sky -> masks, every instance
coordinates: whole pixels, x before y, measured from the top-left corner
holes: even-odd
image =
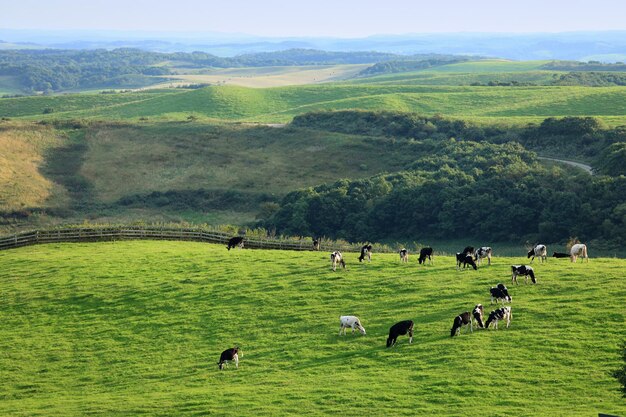
[[[205,32],[236,33],[272,37],[336,37],[351,38],[382,34],[434,33],[450,32],[493,32],[516,33],[620,30],[626,30],[626,0],[427,0],[311,0],[307,1],[287,0],[181,0],[162,2],[154,0],[0,0],[0,29],[79,30],[99,30],[173,32]]]

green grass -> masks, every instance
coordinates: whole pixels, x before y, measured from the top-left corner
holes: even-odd
[[[480,302],[489,310],[488,287],[509,280],[509,265],[523,258],[494,258],[494,265],[474,271],[456,272],[451,258],[436,257],[434,266],[419,267],[413,257],[408,265],[400,265],[396,255],[374,254],[372,264],[358,264],[356,253],[347,254],[348,270],[331,272],[326,253],[247,250],[226,251],[222,245],[148,241],[89,244],[53,244],[0,252],[1,289],[0,330],[0,414],[17,416],[130,415],[357,415],[445,415],[588,416],[603,412],[624,416],[626,409],[617,381],[609,374],[620,365],[619,347],[624,336],[625,260],[591,259],[589,263],[572,265],[566,259],[536,266],[539,284],[511,287],[513,319],[510,329],[480,330],[451,339],[449,333],[453,317]],[[403,319],[415,320],[415,340],[411,346],[403,336],[393,350],[384,347],[389,325]],[[339,314],[359,314],[368,334],[337,336]],[[216,370],[220,351],[237,343],[244,351],[239,369]]]
[[[594,116],[605,120],[610,124],[626,124],[626,87],[609,87],[605,88],[560,86],[506,87],[440,86],[371,84],[325,84],[259,89],[232,86],[212,87],[190,91],[139,93],[129,93],[117,95],[101,95],[87,94],[47,97],[32,97],[0,100],[0,115],[33,119],[64,119],[75,118],[117,120],[135,120],[141,118],[165,120],[184,120],[191,114],[205,119],[232,121],[250,121],[270,123],[288,122],[296,115],[311,111],[338,109],[384,110],[421,113],[427,115],[439,114],[472,120],[515,123],[538,122],[547,117],[570,116]],[[55,112],[48,115],[41,114],[46,107],[53,107]]]

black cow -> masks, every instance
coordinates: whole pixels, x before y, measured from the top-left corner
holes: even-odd
[[[511,265],[512,273],[512,283],[517,284],[517,276],[520,275],[525,277],[525,282],[527,285],[528,278],[530,276],[532,283],[536,284],[536,280],[533,268],[529,266],[521,265]]]
[[[552,257],[559,258],[570,258],[570,254],[566,253],[562,253],[554,252],[553,253]]]
[[[467,268],[467,265],[471,265],[474,270],[477,270],[477,266],[472,255],[469,253],[458,253],[456,254],[457,266],[457,270],[461,269],[461,264],[463,264],[463,268]]]
[[[500,283],[495,287],[490,288],[491,297],[491,301],[492,305],[494,300],[495,299],[497,303],[500,299],[501,300],[503,305],[505,301],[510,303],[512,300],[505,285],[501,283]]]
[[[414,322],[411,320],[407,320],[396,323],[392,326],[389,331],[389,335],[386,344],[387,348],[395,345],[398,336],[403,335],[409,334],[409,343],[412,343],[413,337],[413,330]]]
[[[238,369],[239,355],[240,350],[238,346],[235,347],[230,349],[225,350],[221,353],[220,360],[218,364],[219,369],[222,370],[225,363],[232,361],[234,361],[237,369]]]
[[[367,244],[363,246],[362,245],[361,252],[359,259],[359,262],[361,262],[367,257],[370,263],[371,261],[372,244]]]
[[[418,260],[419,264],[425,263],[423,264],[425,265],[426,263],[426,259],[428,258],[430,264],[432,264],[433,251],[432,247],[425,247],[420,249],[420,254]]]
[[[511,307],[506,306],[491,312],[485,324],[485,328],[489,328],[491,322],[494,322],[494,328],[497,329],[499,320],[507,320],[507,328],[509,328],[512,317],[512,312]]]
[[[244,244],[243,237],[231,237],[233,238],[229,239],[227,249],[230,250],[231,248],[235,248],[237,245],[239,248],[243,248],[244,246]]]
[[[483,320],[483,308],[482,304],[477,304],[474,309],[473,308],[472,314],[479,327],[482,328],[484,327]]]
[[[467,326],[469,323],[471,332],[473,332],[473,328],[472,321],[470,313],[467,311],[455,317],[451,331],[451,337],[454,337],[456,335],[460,335],[460,333],[462,326]]]

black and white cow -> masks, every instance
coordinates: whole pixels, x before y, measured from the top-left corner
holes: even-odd
[[[367,244],[361,247],[361,253],[359,258],[359,262],[362,262],[367,256],[368,261],[371,262],[371,258],[372,246],[371,244]]]
[[[490,287],[491,301],[492,305],[495,299],[497,304],[498,301],[502,301],[502,305],[505,302],[511,302],[512,300],[511,296],[509,295],[507,287],[504,284],[500,283],[495,287]]]
[[[360,334],[366,335],[366,332],[360,321],[360,319],[356,316],[340,316],[340,326],[339,335],[343,334],[344,336],[346,333],[346,329],[351,326],[353,334],[356,328],[362,333]]]
[[[570,254],[566,253],[553,252],[553,253],[552,257],[559,258],[570,258]]]
[[[345,269],[346,265],[342,255],[340,251],[336,251],[332,253],[331,253],[330,257],[333,271],[337,271],[336,270],[337,265],[339,265]]]
[[[469,324],[470,331],[473,332],[473,328],[472,319],[470,313],[467,311],[455,317],[452,328],[451,327],[451,332],[450,336],[453,337],[456,335],[460,335],[461,329],[463,326],[467,326]]]
[[[403,335],[409,334],[409,343],[412,343],[413,337],[413,330],[414,322],[411,320],[406,320],[397,323],[392,326],[389,331],[389,335],[386,344],[387,348],[394,346],[396,342],[398,336]]]
[[[426,259],[430,260],[429,261],[429,264],[432,264],[433,252],[433,251],[432,247],[425,247],[420,249],[420,254],[418,260],[419,264],[423,264],[426,265]]]
[[[219,369],[222,370],[224,365],[233,360],[238,370],[239,356],[240,350],[238,346],[236,347],[226,350],[221,353],[220,360],[218,364]]]
[[[231,237],[233,238],[229,239],[227,249],[229,250],[238,246],[239,248],[243,248],[244,246],[244,238],[242,237]]]
[[[406,248],[402,248],[399,252],[401,262],[406,263],[408,263],[408,251]]]
[[[477,323],[480,329],[484,327],[483,320],[483,308],[482,304],[477,304],[474,308],[472,312],[473,317],[474,319]]]
[[[512,317],[512,312],[511,307],[507,306],[491,312],[485,324],[485,328],[489,328],[490,324],[494,321],[494,328],[497,329],[499,320],[506,320],[507,326],[506,324],[507,329],[510,325]]]
[[[492,249],[491,247],[481,247],[477,249],[476,249],[474,253],[475,260],[477,264],[477,265],[481,265],[483,257],[488,259],[488,263],[489,267],[491,265]]]
[[[320,239],[314,239],[313,242],[313,248],[315,251],[319,251],[320,249]]]
[[[540,244],[539,244],[529,251],[527,255],[528,258],[532,258],[530,263],[532,263],[536,257],[540,258],[542,263],[546,261],[547,261],[547,249],[546,245]]]
[[[464,268],[468,267],[467,266],[467,265],[471,265],[474,270],[477,270],[477,266],[474,260],[472,255],[467,253],[457,253],[456,256],[457,266],[457,270],[460,270],[461,266],[462,263]]]
[[[527,284],[529,276],[533,284],[536,284],[536,280],[533,268],[529,266],[523,265],[511,265],[512,273],[512,283],[518,284],[517,280],[517,276],[525,276],[525,283]]]

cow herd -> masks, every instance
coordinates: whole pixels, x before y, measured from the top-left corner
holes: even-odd
[[[478,328],[488,329],[493,322],[493,328],[498,329],[498,322],[502,319],[509,328],[512,318],[512,308],[503,304],[513,302],[505,284],[499,283],[495,286],[490,288],[491,302],[502,303],[502,307],[490,312],[485,322],[484,318],[483,305],[478,303],[471,312],[465,311],[454,318],[451,330],[451,337],[460,334],[463,327],[469,327],[469,331],[473,333],[474,321]],[[469,246],[456,254],[456,269],[472,267],[475,271],[485,258],[490,266],[493,253],[492,248],[484,246],[477,249]],[[390,327],[386,344],[388,348],[395,345],[399,336],[409,334],[409,344],[413,341],[414,322],[410,320],[403,320]],[[352,328],[352,334],[357,330],[363,335],[367,334],[358,316],[346,315],[339,318],[340,322],[339,335],[345,335],[348,328]],[[518,285],[517,276],[524,276],[526,285],[529,278],[533,284],[538,283],[532,266],[522,265],[511,265],[511,282]],[[568,254],[554,252],[553,257],[569,257],[575,263],[579,256],[588,261],[587,246],[579,243],[572,246]],[[218,362],[219,369],[223,369],[223,365],[233,361],[238,369],[238,365],[240,350],[238,346],[223,351]],[[547,261],[547,245],[537,244],[528,252],[527,257],[533,262],[535,258],[540,259],[542,263]],[[332,270],[336,271],[337,266],[346,268],[345,258],[340,251],[333,251],[330,256]],[[433,263],[433,250],[430,246],[420,249],[419,264]],[[366,259],[370,262],[373,248],[370,243],[362,246],[359,258],[359,263]],[[239,246],[243,248],[243,238],[237,237],[231,239],[228,243],[228,249]],[[401,263],[408,263],[409,251],[403,247],[399,252]],[[319,240],[314,240],[314,249],[319,251]]]

